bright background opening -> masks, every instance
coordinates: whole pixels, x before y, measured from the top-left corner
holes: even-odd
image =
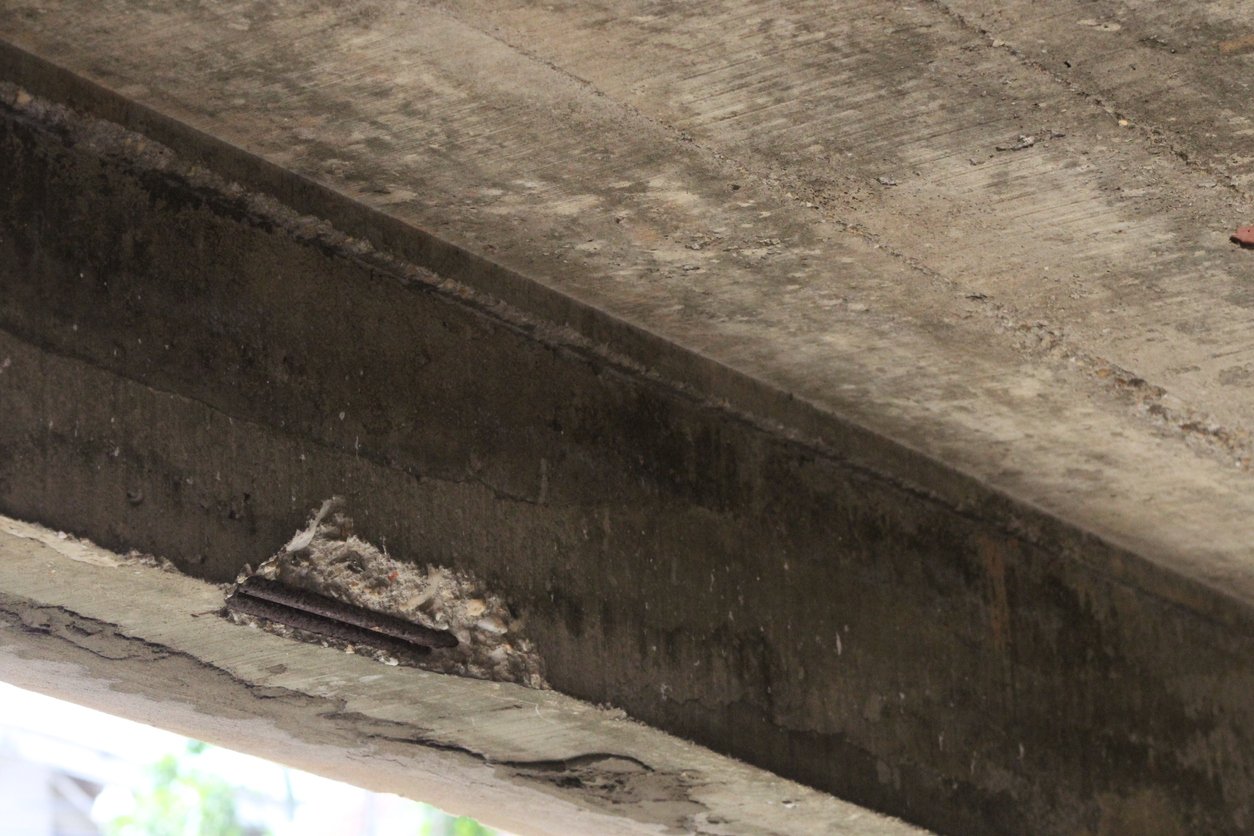
[[[0,683],[0,832],[17,836],[485,836],[498,833],[468,818],[451,816],[433,807],[393,795],[376,793],[222,748],[190,740],[179,735]]]

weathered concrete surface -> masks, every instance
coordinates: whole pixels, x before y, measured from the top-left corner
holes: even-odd
[[[1021,16],[985,34],[969,23],[977,11],[933,4],[595,6],[380,3],[158,6],[112,0],[0,4],[0,76],[149,134],[143,139],[10,92],[5,99],[0,214],[1,507],[122,545],[158,551],[218,579],[273,549],[325,495],[348,493],[369,534],[408,558],[468,566],[508,590],[528,610],[556,685],[812,783],[954,833],[1243,832],[1254,817],[1252,542],[1245,323],[1253,261],[1226,236],[1254,215],[1239,160],[1201,159],[1153,123],[1156,106],[1110,104],[1123,82],[1106,72],[1100,96],[1031,56]],[[1211,87],[1195,82],[1235,115],[1215,122],[1207,146],[1240,154],[1239,84]],[[1074,49],[1099,50],[1095,27],[1077,24]]]
[[[1168,428],[1249,464],[1254,358],[1242,335],[1251,308],[1250,259],[1226,240],[1236,226],[1253,216],[1254,159],[1250,137],[1254,25],[1248,3],[1076,2],[1049,3],[948,0],[910,4],[870,2],[776,4],[753,2],[667,4],[588,2],[545,3],[466,0],[452,4],[469,23],[558,66],[705,148],[867,236],[921,272],[914,282],[942,280],[980,304],[926,301],[937,324],[980,310],[1003,327],[1030,330],[1026,348],[1057,357],[1082,359],[1088,376],[1120,366],[1163,389],[1152,398]],[[1016,151],[1021,134],[1033,143]]]
[[[0,516],[0,679],[370,788],[430,802],[519,833],[747,833],[914,834],[923,832],[626,720],[621,711],[599,709],[555,693],[386,666],[361,657],[287,640],[219,618],[224,595],[219,587],[133,561],[39,527]]]

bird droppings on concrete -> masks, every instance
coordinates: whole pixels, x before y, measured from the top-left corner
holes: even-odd
[[[511,682],[533,688],[547,688],[542,660],[533,642],[523,635],[523,622],[500,596],[491,592],[471,573],[444,567],[400,562],[354,534],[352,520],[342,511],[343,503],[338,497],[327,500],[301,531],[273,556],[252,571],[247,565],[237,578],[237,586],[252,578],[262,578],[441,631],[449,631],[457,638],[457,646],[435,648],[429,654],[401,659],[392,652],[321,635],[232,610],[226,616],[237,623],[258,626],[276,634],[336,647],[393,665],[403,662],[437,672],[496,681]]]

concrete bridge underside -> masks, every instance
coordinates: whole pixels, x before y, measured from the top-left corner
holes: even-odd
[[[1254,828],[1254,518],[1252,475],[1254,253],[1229,239],[1254,217],[1250,115],[1254,29],[1243,3],[1052,2],[600,3],[379,0],[173,3],[0,0],[0,513],[168,558],[191,577],[219,582],[275,551],[325,497],[344,494],[364,535],[401,558],[474,570],[524,612],[554,687],[823,791],[946,833],[1242,833]],[[5,579],[0,597],[37,601]]]

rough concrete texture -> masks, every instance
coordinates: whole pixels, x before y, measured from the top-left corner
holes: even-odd
[[[595,4],[344,2],[169,4],[2,2],[0,76],[18,84],[3,95],[0,227],[0,507],[123,546],[159,552],[201,576],[225,580],[284,540],[323,496],[345,493],[365,537],[405,561],[470,569],[522,608],[554,685],[810,783],[952,833],[1246,832],[1254,823],[1254,565],[1249,458],[1251,255],[1227,239],[1254,215],[1244,143],[1241,24],[1236,4],[1051,4],[1048,16],[1029,3]],[[139,134],[52,106],[32,93],[69,103]]]
[[[438,648],[411,663],[438,672],[544,688],[543,662],[525,631],[523,621],[504,600],[467,572],[436,566],[421,567],[394,559],[352,533],[354,526],[339,497],[325,501],[306,526],[279,551],[254,570],[248,566],[236,579],[237,585],[254,576],[276,581],[291,589],[304,590],[454,635],[457,646]],[[327,638],[301,634],[300,630],[233,612],[231,617],[238,622],[257,623],[282,635],[295,635],[325,644]],[[346,650],[367,654],[393,665],[401,661],[383,651],[345,645]]]
[[[223,599],[221,588],[124,557],[34,525],[0,516],[0,679],[370,788],[433,803],[519,833],[749,833],[912,834],[923,832],[626,720],[621,711],[596,708],[555,693],[382,665],[233,624],[212,615]]]

